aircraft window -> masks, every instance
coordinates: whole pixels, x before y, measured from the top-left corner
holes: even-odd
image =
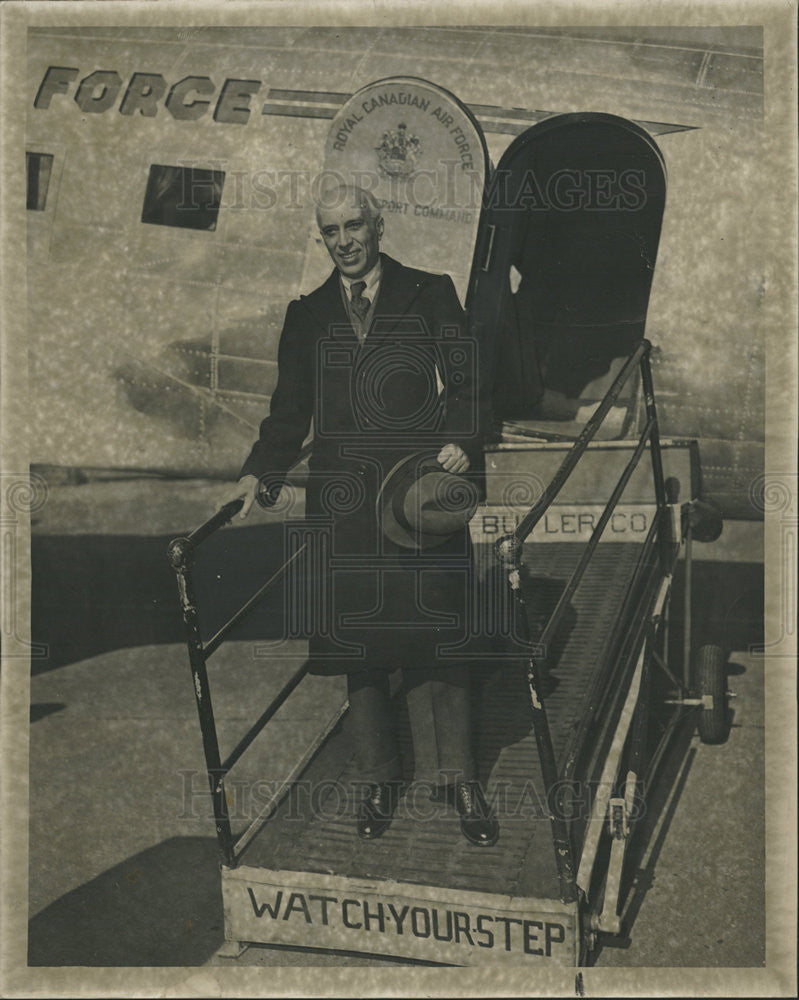
[[[141,219],[144,223],[211,231],[215,230],[225,175],[223,171],[153,164],[150,169]]]
[[[27,190],[26,206],[28,210],[43,211],[45,207],[54,158],[52,154],[26,152]]]

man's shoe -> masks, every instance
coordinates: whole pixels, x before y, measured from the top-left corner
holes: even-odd
[[[462,833],[470,843],[480,846],[492,847],[499,839],[499,824],[485,799],[479,781],[457,782],[454,792],[456,807],[461,819],[460,825]]]
[[[377,783],[372,785],[367,798],[361,803],[357,826],[358,836],[363,839],[375,839],[383,834],[390,824],[400,798],[402,785],[399,781]]]

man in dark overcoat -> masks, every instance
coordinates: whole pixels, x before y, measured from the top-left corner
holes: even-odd
[[[390,823],[403,787],[388,675],[402,670],[414,751],[415,780],[431,783],[434,798],[452,802],[460,813],[462,833],[474,844],[492,845],[499,829],[478,784],[472,755],[468,665],[445,652],[465,637],[473,560],[467,518],[441,538],[418,532],[419,523],[385,533],[380,502],[393,511],[392,489],[405,489],[433,466],[448,486],[459,477],[481,468],[482,444],[478,416],[478,358],[466,337],[465,318],[450,277],[406,267],[379,250],[385,224],[373,195],[352,185],[337,185],[324,192],[317,205],[317,223],[335,268],[321,287],[289,304],[278,349],[278,379],[269,411],[236,485],[224,499],[244,498],[243,518],[256,498],[274,500],[288,469],[296,461],[313,419],[314,433],[306,494],[306,519],[318,529],[317,544],[326,568],[313,582],[316,619],[309,645],[311,673],[346,674],[349,700],[348,727],[354,743],[357,765],[368,790],[359,812],[357,831],[366,840],[380,835]]]

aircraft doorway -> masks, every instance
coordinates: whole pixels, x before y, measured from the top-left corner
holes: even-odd
[[[647,132],[633,123],[609,114],[584,113],[553,116],[523,133],[506,149],[488,187],[483,225],[483,257],[478,256],[472,274],[470,303],[473,329],[482,346],[495,421],[543,421],[567,435],[577,429],[569,425],[585,422],[590,409],[600,400],[635,344],[643,337],[666,194],[666,173],[661,153]],[[634,385],[617,402],[630,408]]]

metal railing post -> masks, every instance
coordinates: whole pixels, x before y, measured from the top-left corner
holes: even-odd
[[[692,529],[690,510],[686,519],[685,536],[684,583],[683,647],[683,683],[686,690],[692,688],[691,664],[692,644],[691,640],[692,622]]]
[[[671,540],[670,519],[666,517],[667,500],[653,384],[650,361],[651,345],[649,341],[644,340],[645,349],[640,361],[642,380],[647,418],[651,426],[649,434],[650,440],[650,449],[655,493],[659,519],[659,536],[658,541],[660,570],[664,573],[668,571],[668,550]]]
[[[521,544],[516,544],[511,536],[497,550],[500,559],[508,565],[508,578],[514,597],[523,633],[531,649],[525,665],[525,672],[533,725],[545,789],[546,800],[552,832],[556,863],[559,877],[561,898],[565,903],[576,899],[575,871],[572,846],[567,823],[562,814],[561,803],[556,793],[558,785],[558,770],[549,723],[541,691],[541,674],[538,668],[536,651],[532,647],[532,640],[526,606],[521,584]]]
[[[194,543],[188,538],[178,538],[171,542],[168,549],[168,558],[176,574],[179,597],[185,629],[196,704],[199,718],[220,854],[223,863],[230,866],[234,857],[232,832],[225,799],[224,778],[220,755],[206,666],[206,658],[199,629],[198,618],[191,573],[191,564],[194,552]]]

